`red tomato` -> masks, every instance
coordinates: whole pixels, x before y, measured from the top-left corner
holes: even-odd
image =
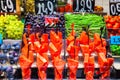
[[[119,27],[119,23],[115,23],[114,27],[113,25],[113,30],[117,30]]]
[[[116,19],[110,19],[109,23],[113,25],[114,25],[116,21],[114,20]]]
[[[115,25],[120,26],[120,23],[116,22]]]
[[[111,19],[113,17],[109,15],[106,15],[105,17],[104,15],[104,19]]]
[[[105,19],[105,22],[108,23],[109,23],[109,19]]]
[[[112,24],[108,23],[106,25],[107,28],[112,28],[113,27]]]

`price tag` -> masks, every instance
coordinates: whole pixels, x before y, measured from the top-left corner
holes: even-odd
[[[0,13],[16,13],[16,0],[0,0]]]
[[[109,10],[110,8],[109,12],[110,10],[110,15],[119,15],[120,13],[120,0],[110,0],[109,3]]]
[[[54,14],[56,11],[57,4],[56,0],[35,0],[35,10],[36,14],[42,14],[40,15],[44,14],[42,15]]]
[[[111,36],[110,40],[110,44],[120,44],[120,36]]]
[[[74,12],[93,12],[94,10],[95,0],[74,0],[73,3],[73,8]]]

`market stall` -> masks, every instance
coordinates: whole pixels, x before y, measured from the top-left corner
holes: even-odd
[[[120,74],[120,46],[119,48],[120,40],[120,29],[119,31],[120,26],[119,5],[119,1],[113,1],[111,0],[107,2],[110,4],[110,13],[104,12],[104,7],[101,5],[96,5],[96,0],[38,0],[19,0],[21,1],[15,0],[0,0],[0,79],[8,79],[12,80],[17,79],[24,79],[28,80],[32,79],[49,80],[63,80],[61,79],[69,80],[84,79],[88,80],[99,79],[120,79],[119,72]]]

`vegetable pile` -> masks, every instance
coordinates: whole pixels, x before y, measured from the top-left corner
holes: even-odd
[[[0,18],[0,32],[2,35],[4,40],[5,38],[12,39],[21,39],[22,37],[24,25],[21,21],[18,20],[18,16],[16,15],[7,15],[5,16],[1,15]]]
[[[120,35],[120,29],[119,31],[120,25],[120,16],[111,16],[108,15],[104,16],[104,18],[106,23],[106,27],[108,31],[108,38],[110,38],[110,36]]]
[[[104,23],[103,18],[104,17],[93,14],[83,14],[85,15],[79,14],[65,14],[65,17],[66,21],[65,26],[67,30],[67,34],[71,33],[70,32],[70,30],[69,29],[71,24],[74,23],[75,25],[75,30],[77,33],[77,34],[81,33],[82,29],[82,27],[85,27],[90,26],[90,30],[89,28],[91,34],[90,34],[92,37],[95,32],[100,33],[100,29],[99,31],[100,27],[104,27],[105,25],[105,21]]]
[[[110,45],[110,48],[113,55],[120,55],[120,46],[118,45]]]

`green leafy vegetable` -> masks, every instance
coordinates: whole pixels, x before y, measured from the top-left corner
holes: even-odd
[[[74,28],[75,26],[76,30],[80,30],[76,32],[81,32],[82,31],[82,27],[88,27],[86,26],[90,25],[90,36],[94,36],[93,35],[95,32],[100,33],[100,27],[104,27],[105,29],[105,21],[104,23],[103,18],[104,17],[93,14],[83,14],[85,15],[79,14],[65,14],[65,21],[66,19],[65,25],[66,29],[67,29],[71,28],[71,24],[74,23]],[[71,32],[67,30],[68,32],[67,33]],[[79,34],[81,33],[76,33]]]

